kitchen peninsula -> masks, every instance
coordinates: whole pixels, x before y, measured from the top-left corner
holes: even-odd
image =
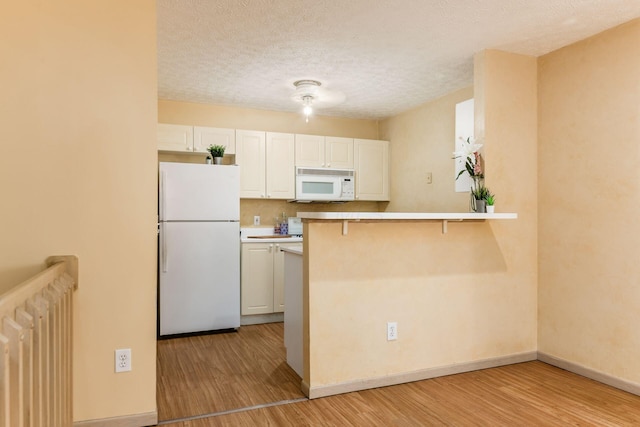
[[[535,316],[520,316],[522,308],[512,302],[530,291],[530,287],[518,286],[519,278],[512,267],[518,260],[516,221],[498,221],[517,218],[517,214],[354,212],[299,212],[304,228],[302,263],[302,389],[311,398],[406,382],[448,374],[535,359],[535,325],[521,321]],[[397,340],[387,341],[387,322],[397,322]]]

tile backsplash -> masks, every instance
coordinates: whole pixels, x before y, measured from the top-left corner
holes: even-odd
[[[326,203],[311,203],[307,204],[291,203],[283,200],[243,199],[240,200],[240,226],[252,226],[254,215],[260,215],[261,219],[261,226],[274,225],[276,217],[281,217],[283,212],[288,216],[296,216],[298,211],[305,212],[328,211],[332,212],[339,211],[374,212],[380,211],[382,206],[386,206],[387,202],[361,202],[357,201],[340,204]]]

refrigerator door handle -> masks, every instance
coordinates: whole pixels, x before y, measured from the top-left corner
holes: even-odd
[[[165,226],[165,222],[161,222],[161,240],[162,244],[161,249],[161,268],[163,273],[166,273],[168,271],[167,252],[167,236]]]

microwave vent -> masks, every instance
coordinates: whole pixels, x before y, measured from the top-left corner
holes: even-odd
[[[298,167],[296,170],[296,174],[299,175],[333,176],[350,177],[354,177],[354,170],[350,169],[340,169],[318,168],[305,168]]]

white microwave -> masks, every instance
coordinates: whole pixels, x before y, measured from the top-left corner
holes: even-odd
[[[307,202],[315,201],[324,202],[332,202],[353,201],[355,191],[354,170],[350,169],[341,169],[319,168],[296,167],[296,201]]]

